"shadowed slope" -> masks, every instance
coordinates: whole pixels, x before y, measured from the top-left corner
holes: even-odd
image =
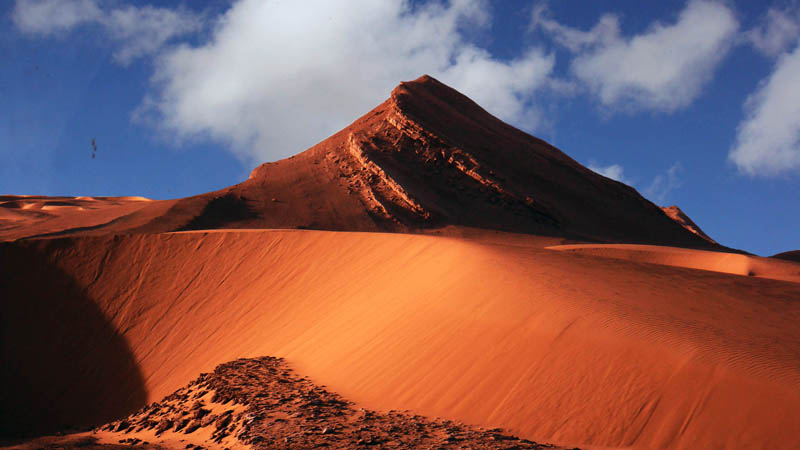
[[[58,267],[68,273],[128,342],[145,380],[149,401],[158,400],[218,364],[238,358],[269,354],[284,357],[300,372],[365,407],[382,410],[397,409],[489,427],[503,427],[528,439],[565,445],[652,448],[791,448],[796,442],[800,403],[800,332],[800,284],[558,252],[541,248],[541,239],[530,236],[505,243],[497,236],[491,243],[415,235],[305,231],[224,231],[59,240],[61,248],[51,248],[49,256],[58,255]],[[52,341],[69,340],[76,329],[41,330]]]
[[[690,218],[676,205],[673,205],[668,207],[662,207],[662,209],[666,214],[666,215],[689,231],[715,245],[717,243],[712,239]]]
[[[94,300],[87,295],[87,286],[76,283],[73,274],[58,267],[53,261],[58,259],[62,241],[43,241],[24,245],[0,243],[0,298],[2,302],[0,317],[0,431],[0,437],[33,435],[96,425],[128,414],[145,404],[144,381],[124,337],[104,317]]]
[[[796,250],[794,251],[789,251],[780,253],[772,256],[772,258],[782,259],[795,262],[800,262],[800,250]]]

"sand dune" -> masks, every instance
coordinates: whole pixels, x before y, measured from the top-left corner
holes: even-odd
[[[62,234],[88,233],[94,229],[103,229],[106,234],[105,228],[117,223],[125,224],[136,223],[134,218],[138,218],[139,223],[150,221],[157,215],[166,211],[174,201],[155,201],[142,197],[85,197],[9,196],[0,196],[0,241],[34,237],[56,236]],[[149,213],[139,218],[134,214],[149,206]]]
[[[0,436],[47,433],[97,425],[125,416],[177,390],[222,363],[267,355],[284,357],[289,367],[311,382],[370,410],[404,410],[487,428],[501,427],[530,440],[591,448],[797,448],[800,423],[800,272],[794,251],[768,259],[726,252],[676,207],[660,209],[630,187],[593,173],[551,145],[499,121],[463,95],[427,76],[398,86],[384,103],[328,139],[293,157],[259,166],[245,182],[221,190],[177,200],[152,201],[139,197],[74,197],[0,196],[0,358]],[[189,407],[172,397],[134,416],[138,426],[151,430],[151,413]],[[297,419],[304,399],[287,395],[292,404],[261,405]],[[405,417],[393,425],[383,419],[364,427],[423,426],[436,422]],[[430,431],[430,445],[453,441],[435,426]],[[247,377],[247,371],[233,363],[232,377]],[[254,405],[275,393],[251,398]]]
[[[800,250],[796,250],[790,251],[780,253],[772,256],[774,258],[786,260],[800,263]]]
[[[46,240],[2,244],[1,258],[8,258],[8,248],[24,248],[42,265],[62,273],[124,339],[136,369],[121,367],[100,381],[116,385],[121,380],[139,380],[148,401],[158,400],[220,363],[243,357],[281,355],[300,373],[363,406],[379,410],[405,409],[486,427],[502,427],[535,441],[588,447],[681,448],[792,448],[800,428],[800,379],[799,284],[546,250],[539,242],[511,239],[507,245],[496,235],[488,240],[409,235],[302,231],[188,233]],[[42,333],[40,312],[4,316],[3,331],[11,336],[33,327]],[[22,386],[10,386],[4,374],[3,415],[12,414],[32,394]],[[3,339],[3,361],[27,360],[35,355]],[[18,283],[48,285],[33,267],[15,270]],[[95,406],[65,402],[53,393],[53,408],[79,412]],[[71,330],[53,329],[52,340],[69,340]],[[42,374],[41,382],[62,376],[54,371]],[[132,410],[141,406],[133,398],[125,404]]]
[[[297,228],[344,231],[415,232],[451,226],[470,227],[569,238],[595,242],[618,242],[669,245],[717,250],[721,248],[684,215],[671,217],[631,187],[602,176],[586,168],[555,147],[497,119],[467,97],[431,77],[425,76],[396,86],[388,99],[331,137],[290,158],[260,165],[241,183],[217,191],[168,202],[134,203],[100,217],[72,215],[57,222],[37,223],[36,229],[0,231],[0,240],[36,236],[166,232],[197,229],[238,228]],[[82,200],[86,204],[102,201],[103,197]]]
[[[640,262],[705,270],[740,275],[796,282],[800,283],[800,264],[798,263],[748,255],[659,246],[621,244],[572,244],[547,247],[552,250]]]

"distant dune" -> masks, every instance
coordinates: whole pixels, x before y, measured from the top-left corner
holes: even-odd
[[[595,256],[614,258],[640,262],[713,271],[718,272],[796,282],[800,283],[800,264],[768,258],[739,254],[657,246],[622,244],[575,244],[548,247],[549,249]]]
[[[776,258],[796,262],[800,262],[800,250],[796,250],[794,251],[789,251],[777,254],[772,256],[772,258]]]
[[[763,259],[719,245],[677,207],[659,208],[628,186],[593,173],[548,144],[497,120],[464,96],[428,76],[398,86],[387,101],[325,141],[294,157],[257,167],[248,180],[222,190],[183,199],[154,201],[138,197],[0,196],[0,358],[0,445],[22,445],[14,448],[225,448],[446,448],[541,448],[546,444],[586,448],[796,448],[800,435],[800,269],[795,251]]]
[[[36,196],[7,196],[0,196],[0,240],[13,240],[21,238],[58,236],[65,233],[76,234],[110,226],[121,219],[146,207],[154,201],[141,197],[58,197]],[[155,207],[150,214],[156,214],[160,208]]]

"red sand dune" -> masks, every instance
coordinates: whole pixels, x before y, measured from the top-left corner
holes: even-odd
[[[800,439],[800,286],[797,263],[724,252],[682,213],[672,217],[627,186],[594,174],[551,146],[495,119],[467,98],[427,76],[395,88],[390,99],[337,134],[295,157],[258,167],[247,181],[223,190],[180,200],[146,201],[140,199],[0,197],[0,241],[0,253],[2,313],[0,317],[0,435],[47,432],[108,422],[163,398],[221,363],[267,355],[282,357],[298,373],[363,407],[381,411],[404,410],[487,428],[501,427],[534,441],[593,448],[794,448]],[[363,231],[263,230],[270,227]],[[228,230],[163,232],[223,228]]]
[[[256,231],[172,234],[32,241],[10,244],[42,259],[39,264],[65,275],[123,337],[140,374],[121,364],[118,374],[93,380],[117,386],[120,380],[139,379],[148,401],[157,400],[220,363],[241,357],[270,355],[283,356],[301,373],[360,404],[376,409],[409,409],[422,414],[452,418],[485,427],[501,426],[535,441],[579,446],[711,448],[792,447],[800,427],[800,369],[799,350],[800,284],[565,253],[540,248],[536,239],[509,245],[430,236],[302,231]],[[33,316],[13,311],[20,305],[6,302],[4,330],[10,336],[25,332],[47,334],[40,324],[50,314],[60,317],[63,313],[45,308]],[[15,385],[3,406],[8,414],[29,401],[30,393]],[[11,286],[36,284],[40,271],[17,269]],[[59,402],[55,405],[87,420],[95,405]],[[4,346],[4,361],[30,358],[26,347]],[[53,370],[42,375],[63,383],[76,382]],[[131,409],[141,406],[133,396],[125,404]],[[79,360],[89,368],[99,363]]]
[[[800,263],[800,250],[793,251],[789,251],[777,254],[772,256],[772,258],[776,258]]]
[[[553,246],[547,248],[554,250],[640,262],[713,271],[747,276],[751,276],[796,282],[800,283],[800,264],[776,259],[739,254],[670,247],[626,244],[574,244]]]
[[[58,197],[36,196],[7,196],[0,196],[0,240],[13,240],[26,237],[39,237],[56,236],[69,229],[71,233],[85,232],[113,224],[121,218],[140,210],[154,202],[143,197]],[[153,208],[151,214],[158,214],[158,208]],[[155,202],[161,204],[170,202]],[[162,213],[167,209],[161,209]]]
[[[258,166],[247,181],[222,190],[179,200],[153,203],[126,211],[116,210],[113,219],[87,226],[76,221],[72,231],[67,226],[57,231],[62,235],[157,232],[219,228],[301,228],[356,231],[412,231],[454,225],[565,237],[591,241],[639,243],[715,249],[724,249],[671,219],[660,208],[643,198],[631,187],[590,171],[556,148],[498,120],[468,98],[426,75],[414,81],[403,83],[393,90],[389,99],[336,134],[304,152],[287,159]],[[23,237],[19,232],[10,238]]]

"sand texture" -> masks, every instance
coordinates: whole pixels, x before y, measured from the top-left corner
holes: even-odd
[[[28,258],[36,263],[16,270],[2,292],[4,299],[38,294],[36,315],[16,303],[5,303],[3,331],[16,339],[3,338],[3,359],[17,369],[4,377],[3,416],[47,428],[65,425],[59,418],[96,424],[99,410],[111,420],[121,404],[128,413],[169,394],[222,362],[262,355],[284,356],[299,372],[361,406],[377,410],[405,410],[488,428],[500,427],[533,441],[585,447],[792,448],[800,428],[800,379],[799,284],[788,282],[559,252],[518,241],[508,244],[432,236],[304,231],[229,231],[30,241],[2,244],[3,264]],[[46,326],[69,313],[57,307],[67,286],[40,282],[41,267],[61,275],[81,298],[62,308],[91,308],[108,333],[85,336],[88,352],[69,341],[75,330]],[[42,401],[50,401],[52,416],[41,418],[41,409],[24,410],[44,394],[37,385],[26,391],[14,378],[34,376],[52,389]],[[114,394],[90,404],[59,397],[60,390],[106,389]],[[43,362],[34,356],[43,335],[61,359]],[[94,346],[121,336],[127,351]],[[112,373],[94,373],[99,365]],[[62,363],[74,371],[60,371]]]

